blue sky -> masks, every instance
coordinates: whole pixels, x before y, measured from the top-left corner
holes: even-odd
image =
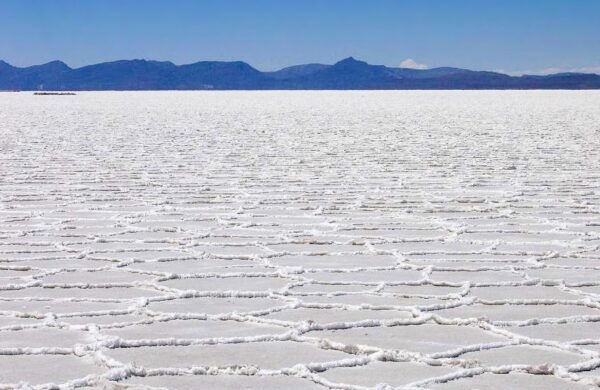
[[[172,61],[178,64],[206,60],[243,60],[262,70],[271,70],[290,65],[310,62],[333,63],[342,58],[352,56],[376,64],[395,66],[410,58],[414,66],[451,66],[512,72],[555,70],[600,70],[600,0],[414,0],[342,0],[221,0],[217,1],[185,0],[0,0],[0,58],[17,66],[37,64],[59,59],[74,67],[110,60],[140,58]]]

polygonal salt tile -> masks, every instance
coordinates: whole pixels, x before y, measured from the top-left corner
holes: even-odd
[[[31,245],[24,243],[16,244],[12,243],[7,239],[0,238],[0,254],[5,255],[14,255],[23,256],[26,258],[30,256],[36,256],[41,253],[44,254],[48,254],[54,252],[58,252],[64,254],[68,254],[68,252],[57,250],[56,246],[51,243],[39,243],[35,245]]]
[[[482,244],[456,241],[452,242],[432,241],[424,241],[420,242],[406,242],[396,243],[374,244],[374,248],[378,250],[393,250],[406,255],[410,255],[414,253],[455,253],[478,252],[486,248],[486,244]]]
[[[518,243],[544,243],[552,241],[567,241],[576,240],[579,236],[574,234],[559,232],[545,232],[541,233],[523,232],[508,233],[506,232],[470,232],[461,234],[461,239],[466,240],[472,240],[476,241],[483,240],[492,242],[498,240],[501,242]]]
[[[385,296],[370,294],[347,294],[345,295],[302,296],[300,297],[296,296],[295,298],[300,299],[305,303],[314,304],[348,305],[355,306],[373,306],[377,307],[384,306],[393,307],[412,308],[418,306],[423,308],[427,308],[432,305],[449,304],[458,300],[443,300],[435,297],[429,298],[419,297]]]
[[[181,346],[167,346],[111,349],[103,351],[108,356],[122,362],[133,363],[147,368],[154,367],[181,367],[204,366],[236,366],[240,365],[255,366],[264,369],[274,369],[289,368],[298,364],[319,363],[346,359],[354,356],[334,350],[324,350],[310,344],[287,341],[278,342],[263,342],[224,344]]]
[[[574,257],[553,257],[555,258],[545,259],[543,261],[544,264],[552,265],[556,265],[570,267],[596,267],[600,266],[600,258]]]
[[[363,254],[342,254],[338,255],[326,254],[320,255],[288,255],[269,258],[269,262],[281,267],[296,267],[320,269],[345,269],[361,267],[387,267],[396,265],[397,260],[395,256],[387,255]]]
[[[18,327],[18,326],[31,324],[40,323],[41,321],[35,318],[23,317],[10,316],[4,315],[0,315],[0,328],[5,327]]]
[[[340,235],[361,238],[379,238],[387,240],[395,240],[399,241],[408,239],[413,240],[419,240],[442,239],[450,234],[444,230],[414,229],[410,229],[406,228],[402,229],[388,229],[384,228],[374,229],[365,229],[355,228],[353,229],[340,229],[337,231]]]
[[[437,390],[444,390],[483,389],[487,388],[492,389],[516,389],[539,390],[557,389],[564,390],[588,390],[590,387],[561,379],[551,375],[538,375],[515,373],[505,374],[499,375],[498,374],[484,374],[455,380],[444,383],[428,385],[429,388]]]
[[[169,338],[199,339],[212,338],[224,338],[245,336],[268,335],[279,335],[288,331],[288,328],[248,322],[228,321],[194,320],[172,320],[170,321],[157,321],[153,323],[147,324],[134,325],[120,328],[107,329],[103,329],[101,333],[105,335],[116,336],[125,339],[146,339]]]
[[[103,261],[97,261],[86,259],[70,258],[60,258],[62,259],[42,260],[30,260],[17,263],[21,266],[27,266],[39,268],[43,270],[60,269],[90,269],[106,267],[111,265],[110,263]]]
[[[113,310],[124,310],[130,305],[126,303],[103,302],[83,301],[70,301],[26,300],[0,300],[0,311],[13,311],[22,313],[26,313],[34,315],[44,316],[51,313],[55,314],[70,313],[91,312]]]
[[[550,318],[557,318],[589,315],[594,316],[600,315],[600,310],[579,305],[575,305],[553,304],[555,305],[541,304],[513,305],[509,304],[495,305],[473,304],[471,305],[439,310],[432,312],[443,317],[450,318],[483,318],[492,321],[523,321],[531,319]]]
[[[532,278],[546,279],[562,281],[566,283],[597,282],[600,280],[600,270],[588,269],[584,271],[580,269],[549,268],[548,268],[543,269],[535,269],[527,270],[527,275]]]
[[[255,389],[268,390],[322,390],[327,389],[306,379],[290,376],[264,376],[232,375],[222,374],[220,375],[173,376],[132,377],[120,383],[134,387],[127,387],[127,389],[138,390],[148,390],[152,387],[167,388],[173,390],[190,390],[209,389],[232,390],[238,390],[242,389],[247,390]],[[135,387],[135,385],[140,385],[140,387]]]
[[[442,376],[452,372],[453,368],[406,362],[399,363],[395,362],[382,362],[376,361],[363,366],[334,368],[318,374],[321,377],[331,382],[346,385],[363,386],[371,388],[384,384],[395,387],[401,387],[409,383],[433,377]]]
[[[172,241],[176,241],[183,240],[192,235],[184,232],[158,231],[139,231],[137,232],[126,232],[115,235],[110,237],[111,240],[135,240],[139,242],[149,242]]]
[[[52,250],[43,250],[41,246],[39,249],[34,249],[37,247],[30,246],[26,246],[20,251],[12,251],[0,252],[0,260],[14,263],[19,266],[23,265],[25,261],[46,260],[56,259],[73,258],[77,256],[73,253],[64,251]],[[7,249],[12,246],[6,246]]]
[[[102,226],[79,226],[67,225],[69,226],[64,226],[58,231],[63,234],[75,236],[88,238],[95,237],[105,237],[117,234],[124,232],[125,229],[120,227]]]
[[[558,243],[501,243],[494,248],[499,252],[516,253],[522,253],[530,255],[542,255],[554,252],[560,253],[565,250],[565,246],[561,245]]]
[[[540,346],[516,345],[518,346],[508,346],[467,353],[459,356],[458,359],[475,360],[481,365],[490,366],[497,366],[517,364],[534,365],[541,365],[545,364],[552,365],[561,365],[565,366],[585,360],[584,356],[574,353],[557,349]]]
[[[260,272],[267,273],[275,270],[261,265],[251,260],[241,260],[235,259],[231,260],[215,259],[203,259],[194,259],[154,262],[138,263],[132,264],[124,268],[129,269],[156,272],[169,273],[182,275],[189,274],[210,274],[215,273],[219,274],[234,273],[249,273]]]
[[[33,348],[52,347],[72,347],[76,344],[86,344],[95,341],[87,332],[56,328],[48,328],[44,327],[42,328],[26,329],[0,332],[0,348],[24,348],[29,347]]]
[[[60,317],[57,322],[73,325],[99,325],[99,326],[116,324],[131,323],[150,320],[147,316],[135,314],[116,314],[112,315],[74,316]]]
[[[81,251],[82,250],[90,251],[92,255],[98,255],[103,252],[132,251],[141,251],[153,249],[156,250],[165,250],[170,249],[169,247],[175,245],[159,242],[144,242],[144,243],[133,241],[110,241],[93,241],[82,243],[71,243],[66,247],[71,250]]]
[[[67,211],[63,210],[54,210],[46,214],[45,216],[54,218],[80,220],[88,220],[92,219],[97,220],[113,220],[118,215],[117,213],[109,212],[98,210],[84,210],[81,209],[77,210],[71,210]]]
[[[345,253],[353,253],[368,250],[365,246],[361,245],[339,244],[328,244],[306,243],[284,243],[280,244],[271,244],[267,247],[274,252],[312,254],[322,254]]]
[[[484,284],[492,283],[514,281],[520,281],[525,280],[519,274],[508,271],[435,271],[430,275],[431,279],[437,282],[463,283],[467,282],[478,283],[486,283]]]
[[[148,288],[122,287],[113,287],[105,288],[101,287],[89,288],[82,288],[76,287],[72,288],[52,287],[34,287],[18,290],[9,290],[0,292],[0,297],[12,298],[21,297],[25,297],[47,299],[54,299],[67,298],[80,299],[84,298],[93,299],[134,299],[142,297],[153,297],[163,295],[164,293]]]
[[[62,236],[54,234],[40,234],[38,235],[34,233],[16,237],[12,237],[7,240],[3,240],[3,243],[8,244],[16,244],[35,245],[51,243],[60,243],[64,245],[70,244],[74,243],[79,244],[86,241],[88,238]]]
[[[345,282],[369,282],[373,283],[384,282],[392,282],[415,281],[422,279],[423,275],[421,272],[417,271],[401,269],[395,270],[370,271],[350,272],[312,272],[303,274],[303,276],[312,280],[323,282],[334,282],[338,281]]]
[[[259,238],[270,239],[277,239],[274,235],[268,233],[261,229],[244,227],[225,227],[217,226],[211,230],[212,235],[222,237],[235,237],[252,238],[253,241],[257,240],[262,241],[266,241]]]
[[[433,270],[442,272],[445,271],[456,272],[460,271],[469,272],[478,272],[484,270],[510,270],[512,266],[517,265],[520,263],[515,261],[511,263],[492,260],[457,260],[447,261],[443,259],[438,259],[438,260],[426,262],[418,262],[410,260],[409,263],[421,266],[425,265],[429,265],[433,266]],[[522,262],[526,262],[524,258]]]
[[[7,384],[28,383],[32,385],[38,385],[48,383],[62,384],[75,379],[87,377],[89,375],[100,374],[105,370],[94,364],[89,358],[83,357],[76,357],[72,355],[0,355],[0,383]]]
[[[155,312],[176,313],[193,313],[222,314],[235,312],[242,313],[260,311],[265,311],[286,305],[284,301],[276,299],[257,297],[253,298],[231,297],[201,297],[197,298],[192,298],[169,300],[152,302],[146,307],[150,310]]]
[[[88,255],[88,258],[93,259],[106,259],[114,261],[157,261],[159,260],[164,261],[168,260],[170,261],[182,258],[187,259],[193,257],[193,254],[184,251],[174,250],[144,250],[140,251],[130,251],[108,252],[101,252]]]
[[[146,281],[154,279],[156,276],[130,272],[122,269],[116,270],[84,271],[62,272],[46,276],[42,280],[43,283],[48,284],[107,284],[130,283],[138,281]]]
[[[469,291],[468,297],[474,296],[480,299],[492,301],[500,300],[542,299],[555,300],[573,300],[582,299],[579,296],[563,291],[559,287],[553,286],[537,286],[501,286],[479,287],[472,287]]]
[[[529,257],[523,255],[517,254],[489,253],[461,253],[457,254],[447,253],[413,253],[405,256],[409,263],[419,264],[422,265],[429,264],[442,266],[446,266],[455,263],[466,265],[474,263],[485,263],[489,266],[505,266],[515,262],[526,261]]]
[[[350,284],[334,284],[337,282],[333,282],[333,284],[326,284],[313,282],[313,283],[308,282],[303,285],[295,286],[289,289],[289,293],[293,295],[299,294],[298,295],[318,293],[322,293],[357,292],[364,291],[373,290],[376,286]]]
[[[209,255],[219,258],[244,258],[262,256],[270,253],[258,246],[252,245],[232,245],[228,246],[220,245],[200,245],[193,248],[196,252],[203,252]]]
[[[417,285],[393,285],[384,287],[383,292],[401,295],[414,295],[437,296],[443,296],[451,294],[459,294],[463,291],[462,287],[439,286],[428,284],[421,284]]]
[[[135,227],[146,228],[179,228],[201,230],[212,230],[221,226],[217,221],[208,219],[202,220],[185,220],[178,218],[182,214],[176,215],[154,214],[152,215],[146,215],[143,221],[135,223]]]
[[[293,281],[280,277],[249,277],[229,277],[221,278],[217,277],[199,278],[191,278],[173,279],[157,282],[160,284],[172,288],[183,290],[212,291],[257,291],[278,290],[285,287]]]
[[[540,324],[528,326],[507,327],[505,329],[513,333],[524,336],[536,339],[543,339],[564,342],[587,339],[597,339],[600,332],[600,322],[591,321],[587,322],[573,322],[554,324]],[[582,348],[586,348],[585,344]]]
[[[313,225],[318,225],[326,222],[326,219],[322,216],[312,216],[306,215],[304,216],[286,216],[282,218],[277,216],[253,216],[253,220],[260,224],[276,224],[283,227],[288,226],[292,227],[306,225],[312,226]]]
[[[312,321],[320,324],[338,322],[354,322],[372,319],[383,320],[406,318],[412,318],[411,312],[406,312],[394,310],[348,310],[334,309],[297,308],[293,309],[288,309],[272,313],[264,317],[265,318],[296,322],[308,321]]]
[[[0,267],[0,285],[3,285],[17,283],[21,279],[26,279],[31,276],[39,274],[44,271],[33,269],[12,269],[8,268]]]
[[[193,239],[195,243],[213,245],[252,245],[257,240],[254,238],[245,237],[223,236],[215,234],[210,234],[212,235]]]
[[[465,326],[422,324],[420,325],[401,325],[389,327],[373,327],[353,328],[337,330],[313,331],[305,335],[313,337],[323,338],[348,345],[365,345],[385,349],[395,349],[426,353],[432,353],[452,350],[469,345],[491,343],[505,340],[505,339],[478,328]]]

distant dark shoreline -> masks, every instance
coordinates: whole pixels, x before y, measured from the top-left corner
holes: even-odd
[[[138,60],[126,60],[97,64],[74,69],[59,61],[23,68],[15,67],[0,60],[0,91],[110,91],[211,90],[430,90],[562,90],[600,89],[600,75],[580,73],[563,73],[541,76],[532,75],[512,76],[496,72],[478,71],[447,67],[424,69],[395,68],[368,64],[350,57],[332,65],[312,64],[292,66],[273,72],[262,72],[241,61],[229,62],[207,61],[184,65],[176,65],[170,62]]]
[[[76,93],[72,92],[35,92],[34,95],[40,95],[44,96],[49,95],[57,95],[61,96],[70,95],[76,95]]]

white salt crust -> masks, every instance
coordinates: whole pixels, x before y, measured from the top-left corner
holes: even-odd
[[[541,388],[585,389],[600,386],[600,93],[595,91],[395,92],[82,92],[70,97],[40,97],[25,93],[0,95],[0,389],[298,388],[362,389]]]

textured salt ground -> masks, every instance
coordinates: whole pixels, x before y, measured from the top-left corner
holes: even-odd
[[[311,390],[322,389],[324,388],[308,380],[287,376],[278,376],[280,377],[266,376],[213,375],[203,375],[201,376],[191,376],[167,377],[163,376],[149,377],[135,377],[125,380],[123,384],[128,385],[128,389],[164,388],[182,390],[213,389],[235,390],[240,389],[253,389],[276,390],[284,389],[297,390]]]
[[[488,388],[491,386],[495,388],[514,389],[521,389],[542,390],[553,389],[576,390],[584,390],[589,388],[589,386],[573,383],[566,383],[554,377],[550,376],[515,374],[505,375],[484,374],[476,376],[432,386],[432,388],[437,390],[472,389]]]
[[[230,388],[432,389],[475,388],[586,389],[600,386],[600,104],[599,92],[240,92],[82,93],[69,100],[14,94],[0,95],[0,310],[0,388],[167,389]]]
[[[94,363],[93,359],[66,355],[2,355],[0,358],[0,380],[5,384],[16,384],[26,381],[29,385],[34,386],[47,387],[43,384],[54,383],[67,383],[71,381],[91,375],[99,375],[106,370]]]

